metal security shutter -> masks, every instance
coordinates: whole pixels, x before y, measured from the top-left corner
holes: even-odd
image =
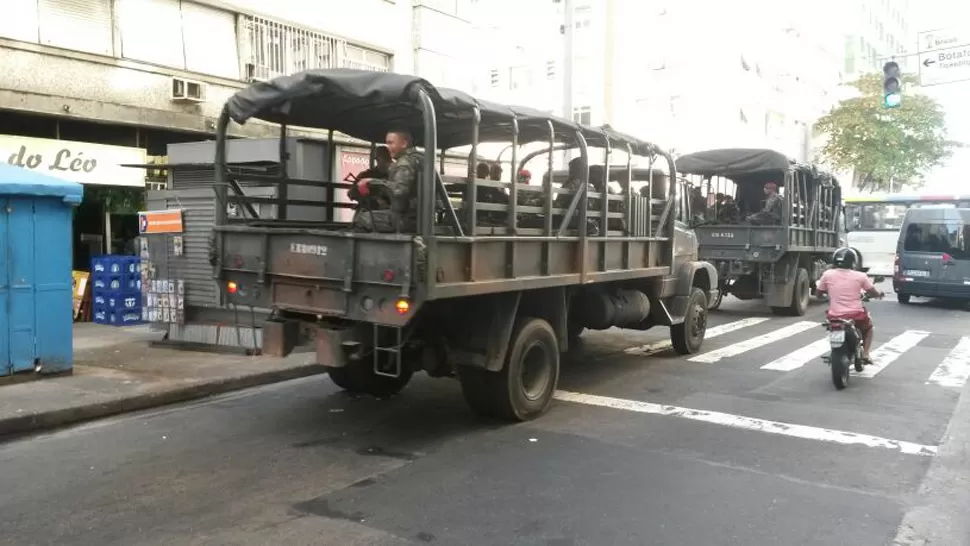
[[[209,261],[208,249],[211,230],[215,222],[215,199],[209,195],[201,197],[180,198],[184,211],[184,256],[169,259],[177,271],[177,276],[185,280],[186,288],[185,304],[190,306],[211,307],[219,305],[217,286],[213,276],[213,269]],[[178,206],[170,201],[170,206]]]
[[[240,79],[238,44],[236,33],[236,16],[232,13],[189,2],[182,2],[182,27],[185,55],[185,68],[189,71],[218,76],[236,80]]]
[[[4,15],[0,19],[0,37],[35,43],[39,42],[38,25],[38,9],[37,0],[2,0]]]
[[[185,69],[181,14],[179,0],[119,0],[117,5],[119,10],[119,25],[121,36],[121,54],[124,58],[181,69]]]
[[[39,29],[40,43],[51,46],[109,56],[113,55],[113,32],[111,0],[38,0],[39,16]]]

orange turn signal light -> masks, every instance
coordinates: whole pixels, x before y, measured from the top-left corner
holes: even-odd
[[[238,284],[232,281],[229,281],[227,285],[227,290],[229,294],[235,294],[238,290]]]
[[[403,315],[407,313],[410,308],[410,304],[408,300],[404,299],[398,299],[395,303],[395,308],[399,314]]]

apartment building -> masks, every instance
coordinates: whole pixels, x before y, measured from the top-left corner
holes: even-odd
[[[841,6],[839,17],[833,18],[833,22],[841,25],[844,42],[844,72],[846,81],[850,81],[865,73],[880,72],[884,63],[895,55],[901,56],[895,59],[904,71],[911,69],[915,72],[917,67],[912,63],[912,58],[903,56],[908,53],[915,53],[915,29],[910,27],[913,6],[909,0],[850,0]]]
[[[249,83],[307,69],[343,67],[414,73],[461,88],[471,85],[466,59],[472,49],[468,0],[272,0],[2,0],[4,15],[0,20],[0,130],[0,159],[86,184],[85,200],[75,216],[75,249],[92,245],[91,252],[120,250],[110,241],[123,242],[137,227],[133,215],[109,208],[105,186],[133,191],[167,187],[166,171],[122,166],[165,162],[169,144],[209,139],[226,98]],[[332,175],[338,178],[367,160],[368,151],[344,139]],[[277,128],[257,122],[230,129],[237,136],[277,138]],[[325,138],[325,133],[296,129],[294,135]],[[86,269],[84,257],[76,257],[78,269]]]
[[[0,132],[13,136],[85,142],[143,149],[150,155],[163,155],[166,143],[198,138],[210,132],[226,98],[249,82],[311,68],[348,67],[429,75],[433,80],[447,74],[449,85],[469,86],[452,64],[466,65],[462,59],[472,47],[455,36],[468,35],[467,0],[354,0],[318,0],[310,10],[303,0],[85,0],[4,0],[5,18],[0,19],[0,72]],[[235,130],[246,136],[274,136],[275,132],[257,122]]]
[[[596,124],[605,123],[681,152],[720,146],[770,146],[802,160],[809,156],[811,124],[833,103],[833,94],[844,74],[842,29],[830,23],[832,10],[840,9],[834,0],[802,5],[756,0],[720,3],[697,0],[645,2],[634,0],[573,1],[574,44],[573,119]],[[515,3],[518,18],[499,18],[482,32],[491,32],[498,44],[507,44],[494,59],[480,85],[489,98],[528,105],[562,114],[564,41],[558,25],[564,21],[563,2],[538,0]],[[503,13],[502,0],[495,0],[494,12]]]

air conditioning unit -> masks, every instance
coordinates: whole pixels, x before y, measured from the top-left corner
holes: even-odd
[[[175,102],[186,102],[201,103],[206,101],[207,91],[207,84],[202,82],[175,77],[172,78],[171,100]]]

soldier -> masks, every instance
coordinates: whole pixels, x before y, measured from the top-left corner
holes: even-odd
[[[367,209],[359,208],[354,219],[354,227],[362,231],[379,232],[415,232],[417,228],[417,183],[422,163],[422,154],[413,146],[413,138],[407,130],[392,130],[387,133],[385,143],[395,163],[389,168],[386,180],[373,179],[360,180],[356,186],[357,192],[361,197],[366,197],[373,192],[380,192],[383,197],[375,208]]]
[[[767,182],[764,186],[764,191],[766,198],[764,206],[762,210],[747,217],[748,222],[757,225],[777,225],[781,223],[781,219],[783,206],[783,201],[781,197],[778,193],[778,185],[774,182]]]

